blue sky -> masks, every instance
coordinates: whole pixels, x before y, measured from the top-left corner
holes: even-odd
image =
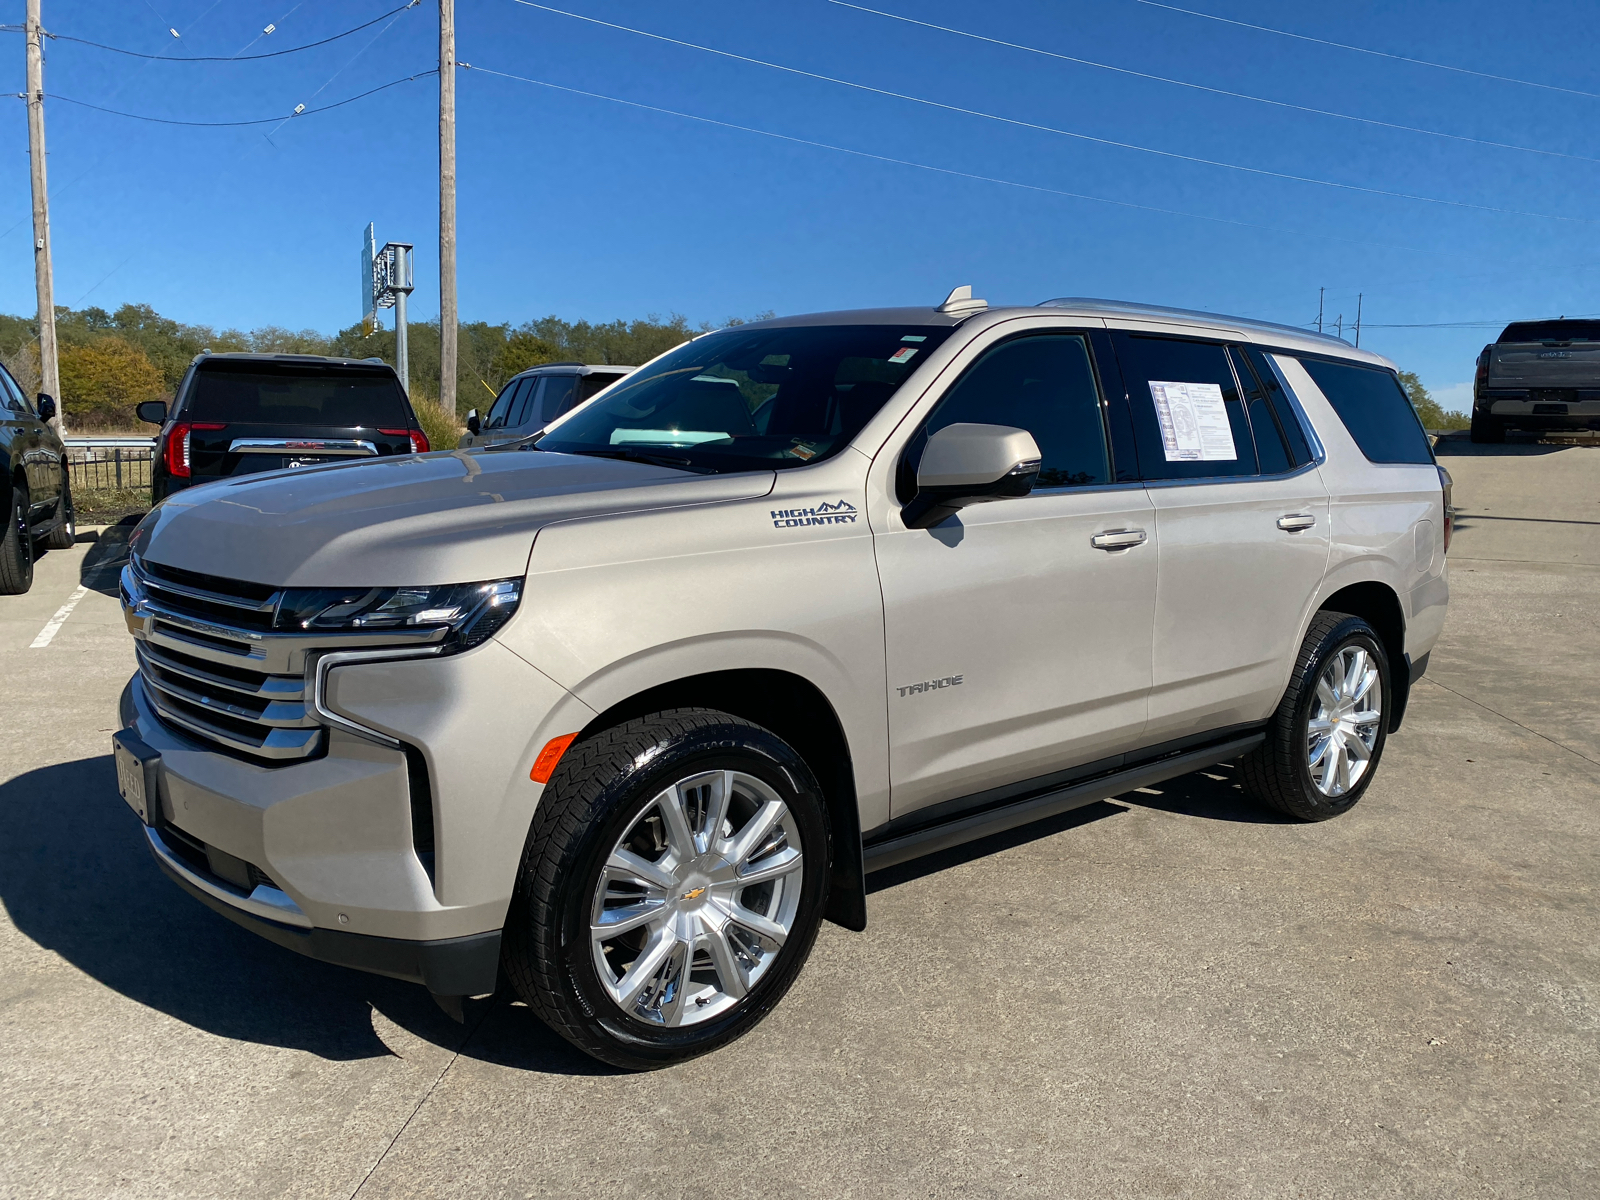
[[[506,0],[462,0],[458,14],[459,114],[460,295],[463,318],[518,322],[551,313],[598,320],[680,312],[696,322],[756,313],[936,301],[959,282],[997,303],[1102,295],[1306,323],[1324,286],[1329,324],[1365,293],[1363,340],[1460,405],[1476,352],[1494,330],[1382,327],[1598,312],[1595,186],[1600,180],[1600,81],[1593,10],[1575,3],[1525,3],[1514,22],[1488,2],[1300,5],[1248,0],[1186,0],[1182,7],[1314,37],[1548,85],[1540,88],[1290,38],[1134,0],[861,0],[870,7],[1078,58],[1280,102],[1272,105],[1086,66],[818,1],[555,0],[569,12],[973,112],[962,113],[651,39]],[[329,103],[437,65],[436,5],[426,0],[390,21],[308,52],[242,64],[145,62],[59,39],[48,46],[47,111],[58,304],[145,302],[182,321],[336,329],[359,319],[359,231],[417,244],[416,316],[437,313],[436,81],[431,77],[277,127],[197,128],[147,123],[72,105],[66,98],[143,115],[202,121],[248,120]],[[310,43],[382,14],[401,0],[44,0],[47,30],[158,55],[250,55]],[[33,309],[24,107],[12,103],[0,181],[0,311]],[[706,119],[700,121],[491,75],[489,69]],[[23,39],[10,33],[3,85],[23,89]],[[1368,124],[1281,106],[1296,105],[1365,118]]]

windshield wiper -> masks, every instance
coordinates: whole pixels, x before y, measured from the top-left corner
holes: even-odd
[[[555,452],[639,462],[704,474],[718,473],[715,468],[693,463],[689,458],[675,456],[649,453],[640,450],[617,448],[583,449],[564,450]]]

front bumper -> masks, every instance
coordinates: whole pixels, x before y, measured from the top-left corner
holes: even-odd
[[[489,994],[496,989],[501,938],[500,930],[455,938],[417,941],[314,928],[298,909],[281,891],[258,885],[249,896],[241,896],[184,861],[155,829],[145,828],[146,840],[159,866],[179,886],[229,920],[281,946],[318,960],[425,985],[431,992],[443,996],[469,996]]]

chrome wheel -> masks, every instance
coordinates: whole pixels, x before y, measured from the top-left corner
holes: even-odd
[[[1343,796],[1356,786],[1369,768],[1382,719],[1382,693],[1378,663],[1366,649],[1358,645],[1347,645],[1334,654],[1319,677],[1308,723],[1306,744],[1307,760],[1313,784],[1327,797]]]
[[[787,805],[769,785],[744,772],[719,770],[690,775],[666,788],[639,809],[601,867],[590,911],[591,952],[598,977],[613,1001],[629,1016],[653,1024],[677,1028],[711,1019],[733,1007],[770,969],[794,926],[800,902],[804,868],[799,828]]]

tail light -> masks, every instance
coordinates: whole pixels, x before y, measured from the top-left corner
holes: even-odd
[[[1453,480],[1447,470],[1441,466],[1438,470],[1443,490],[1443,550],[1447,554],[1449,550],[1453,533],[1453,515],[1452,496]]]
[[[204,423],[176,422],[169,429],[165,445],[165,461],[170,476],[181,478],[191,478],[191,434],[193,430],[212,431],[224,429],[227,425],[220,423]]]
[[[431,448],[427,438],[420,429],[379,429],[380,433],[390,436],[404,436],[409,438],[413,453],[428,453]]]
[[[1490,350],[1487,346],[1480,355],[1477,362],[1475,379],[1475,383],[1479,388],[1487,381]]]

